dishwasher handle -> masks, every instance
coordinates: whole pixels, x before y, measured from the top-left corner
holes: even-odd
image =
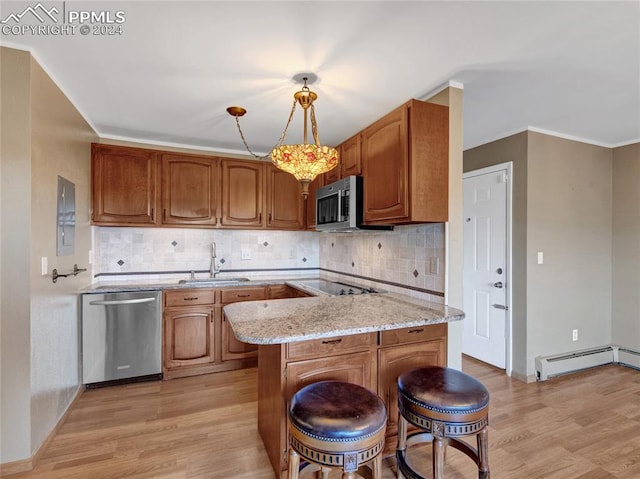
[[[142,298],[122,300],[98,300],[89,302],[90,305],[106,306],[117,305],[138,304],[143,303],[153,302],[157,299],[154,297],[148,297],[146,298]]]

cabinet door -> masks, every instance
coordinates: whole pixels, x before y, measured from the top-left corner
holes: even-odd
[[[302,195],[302,188],[300,182],[292,175],[279,169],[272,165],[266,165],[267,183],[267,228],[280,229],[299,230],[303,229],[303,207],[304,203]]]
[[[342,162],[341,158],[339,158],[339,162],[337,166],[323,175],[323,180],[325,185],[336,181],[342,178],[341,172]],[[338,151],[340,151],[340,147],[338,147]]]
[[[212,307],[206,308],[185,308],[165,310],[165,367],[169,368],[215,363],[214,330],[214,313]]]
[[[257,358],[258,352],[258,346],[254,344],[250,344],[240,341],[236,338],[230,325],[226,318],[226,314],[222,313],[222,361],[226,361],[234,359],[242,359]]]
[[[92,144],[92,221],[99,224],[129,224],[150,225],[158,223],[159,196],[158,187],[159,179],[156,152],[151,150],[98,144]]]
[[[408,168],[407,121],[408,115],[407,106],[395,110],[364,130],[362,134],[362,163],[364,179],[364,222],[382,222],[405,218],[409,216],[408,191]]]
[[[221,226],[248,227],[264,227],[262,216],[263,202],[263,173],[264,163],[256,161],[226,160],[221,161],[222,168],[221,203],[222,210],[221,217]]]
[[[294,393],[304,386],[311,383],[324,380],[336,380],[349,382],[371,388],[374,375],[371,371],[376,367],[373,353],[369,351],[291,362],[287,363],[286,378],[286,388],[285,397],[287,402]]]
[[[324,186],[324,175],[319,175],[309,186],[309,194],[306,200],[305,206],[306,210],[305,217],[306,215],[306,229],[311,230],[315,230],[316,222],[316,192],[318,188]]]
[[[169,154],[162,154],[162,205],[163,211],[162,224],[176,224],[215,225],[218,217],[217,206],[218,186],[217,159],[209,157],[197,157],[189,155]]]
[[[397,434],[398,409],[397,404],[397,379],[399,375],[408,370],[417,367],[429,365],[435,365],[446,366],[446,350],[445,341],[440,340],[383,348],[378,351],[378,394],[385,402],[388,411],[387,436],[391,436]]]
[[[361,162],[361,144],[360,135],[358,134],[343,143],[340,148],[340,157],[342,177],[353,175],[359,175],[362,173]]]

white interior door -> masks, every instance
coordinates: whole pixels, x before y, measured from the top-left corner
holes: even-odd
[[[463,206],[464,218],[463,241],[464,246],[463,299],[463,308],[466,316],[463,327],[463,353],[504,369],[507,361],[508,282],[507,229],[507,196],[509,191],[507,169],[506,165],[503,169],[492,167],[465,174],[463,184],[464,201]]]

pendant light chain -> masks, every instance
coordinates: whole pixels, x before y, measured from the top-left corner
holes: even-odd
[[[310,117],[311,115],[311,120],[312,132],[315,143],[318,146],[320,146],[319,136],[317,128],[317,124],[315,114],[315,109],[313,104],[311,104],[310,108],[311,112]]]
[[[257,154],[253,152],[249,146],[241,129],[239,121],[239,116],[235,116],[236,124],[242,140],[248,152],[253,156],[258,159],[263,160],[269,159],[271,155],[270,153],[262,156]],[[283,144],[287,132],[295,112],[297,102],[295,99],[293,102],[291,111],[288,120],[284,129],[277,143],[271,150],[278,148]],[[312,109],[312,126],[314,133],[314,139],[316,134],[315,121]],[[312,107],[313,110],[313,104]]]

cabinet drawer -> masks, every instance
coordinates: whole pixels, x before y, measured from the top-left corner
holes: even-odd
[[[431,340],[446,337],[447,333],[447,324],[445,323],[438,324],[412,327],[386,331],[381,331],[381,345],[383,346]]]
[[[214,304],[216,291],[215,289],[205,288],[200,288],[196,289],[166,291],[164,293],[164,306],[166,307],[187,306],[209,304]]]
[[[221,303],[224,304],[247,301],[253,301],[266,299],[266,287],[245,287],[243,288],[223,289],[221,292]]]
[[[291,359],[295,358],[310,357],[325,357],[331,355],[352,351],[365,350],[375,346],[377,342],[377,333],[367,333],[363,334],[349,335],[329,338],[297,342],[287,344],[287,358]]]

